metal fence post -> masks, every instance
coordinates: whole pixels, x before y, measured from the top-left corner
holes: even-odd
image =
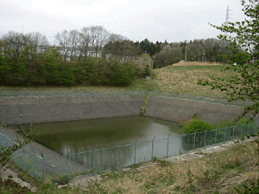
[[[217,135],[218,127],[217,125],[215,136],[215,145],[217,145]]]
[[[70,180],[71,168],[71,158],[72,154],[71,153],[73,149],[71,148],[69,155],[69,169],[68,180]]]
[[[207,133],[208,127],[205,132],[205,146],[204,147],[208,146],[206,145]]]
[[[9,88],[9,96],[11,96],[10,87]]]
[[[232,141],[234,141],[234,137],[235,127],[235,123],[233,127],[233,132]]]
[[[156,134],[153,138],[152,143],[152,162],[153,160],[153,155],[154,145],[154,141]]]
[[[118,150],[119,140],[116,146],[116,152],[115,165],[115,171],[117,168],[117,160],[118,154]]]
[[[22,160],[21,160],[22,172],[24,169],[24,163],[23,165],[24,161],[23,163],[24,153],[24,145],[22,148]]]
[[[167,148],[167,157],[168,159],[169,146],[169,138],[171,134],[168,135]]]
[[[195,143],[196,137],[197,128],[194,134],[194,140],[193,149],[195,149],[195,145],[196,141]]]
[[[41,184],[43,181],[43,175],[44,161],[44,157],[42,153],[41,154],[42,158],[41,159]]]
[[[184,132],[181,136],[181,153],[180,153],[182,156],[183,152],[183,140]]]
[[[227,126],[226,124],[225,128],[224,141],[225,144],[226,136],[226,132]]]
[[[250,123],[248,123],[248,134],[250,135],[249,127]]]
[[[35,165],[36,160],[35,162],[36,159],[36,155],[34,150],[31,146],[31,148],[33,152],[33,176],[34,180],[36,176],[35,173],[35,167],[36,163]]]
[[[242,133],[243,135],[242,131],[243,133],[243,124],[245,123],[242,123],[241,126],[241,137],[239,138],[242,138]]]
[[[94,170],[95,172],[96,162],[96,149],[98,145],[97,143],[94,149]]]
[[[15,161],[14,160],[13,155],[13,151],[11,154],[11,162]],[[14,144],[14,142],[11,136],[9,136],[9,137],[12,142],[12,147]],[[4,137],[6,138],[5,135]]]
[[[136,146],[138,139],[138,137],[135,142],[135,147],[134,160],[134,166],[136,163]]]

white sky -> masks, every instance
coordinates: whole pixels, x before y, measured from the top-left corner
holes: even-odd
[[[80,29],[85,26],[98,25],[104,26],[108,31],[125,36],[131,40],[136,41],[140,41],[146,38],[154,42],[158,41],[179,42],[181,41],[205,38],[215,38],[221,32],[208,24],[209,22],[216,25],[220,25],[225,22],[227,5],[229,5],[231,21],[242,21],[245,17],[242,10],[241,0],[0,0],[0,35],[4,34],[10,31],[22,32],[26,33],[31,32],[40,32],[46,36],[50,43],[54,44],[54,36],[63,30]]]

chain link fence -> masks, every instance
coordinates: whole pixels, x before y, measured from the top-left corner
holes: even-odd
[[[173,136],[169,134],[167,138],[157,139],[155,135],[150,141],[138,142],[138,138],[134,143],[125,145],[119,145],[119,141],[114,147],[99,149],[97,144],[93,150],[74,153],[72,149],[71,149],[66,158],[66,160],[61,160],[60,157],[44,157],[42,153],[41,155],[36,154],[33,148],[26,145],[12,154],[11,161],[18,165],[21,169],[42,182],[45,176],[51,176],[54,182],[61,182],[70,180],[76,178],[92,175],[96,173],[106,172],[112,170],[116,170],[142,163],[152,161],[155,157],[161,159],[186,153],[196,149],[203,148],[238,139],[250,134],[255,134],[259,132],[259,122],[253,122],[251,123],[231,126],[227,126],[221,129],[207,130],[203,132]],[[13,139],[0,132],[0,145],[5,146],[7,143],[10,147],[15,143]],[[74,166],[78,163],[86,167],[84,170],[79,170],[75,171]]]

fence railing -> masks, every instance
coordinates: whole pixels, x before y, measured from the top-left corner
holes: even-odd
[[[220,97],[202,96],[187,94],[183,94],[175,92],[156,91],[146,90],[137,90],[115,89],[104,89],[106,88],[98,89],[91,89],[61,88],[52,88],[46,89],[39,88],[35,89],[17,88],[10,88],[6,89],[1,88],[0,93],[0,98],[11,97],[64,97],[87,96],[96,96],[111,95],[115,96],[130,95],[138,95],[142,96],[146,95],[153,96],[160,96],[176,98],[187,99],[201,101],[211,102],[224,104],[231,105],[238,105],[242,106],[251,105],[253,101],[245,101],[239,100],[228,102],[227,98]]]
[[[138,142],[138,138],[134,143],[125,145],[119,145],[119,141],[115,147],[99,149],[97,144],[93,150],[74,153],[72,149],[71,149],[67,156],[67,160],[63,160],[63,162],[56,157],[44,158],[43,154],[40,156],[36,154],[33,148],[27,145],[13,153],[11,157],[12,162],[16,163],[23,171],[27,171],[33,178],[38,179],[42,182],[45,175],[49,175],[53,177],[54,182],[62,182],[81,177],[112,170],[116,170],[142,163],[152,161],[155,157],[161,159],[186,153],[195,149],[204,148],[226,142],[235,140],[241,138],[245,135],[255,134],[259,132],[259,122],[252,122],[252,123],[230,126],[226,126],[220,129],[208,130],[204,132],[197,132],[190,134],[186,134],[175,136],[168,135],[167,138],[160,139],[156,139],[155,136],[149,141],[143,142]],[[12,146],[14,142],[12,137],[8,137],[2,133],[0,133],[0,145],[5,146],[7,142],[9,146]],[[73,166],[76,162],[83,166],[87,166],[86,170],[73,171]]]

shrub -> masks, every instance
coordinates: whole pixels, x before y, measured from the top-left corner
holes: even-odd
[[[140,72],[135,71],[133,61],[122,61],[113,59],[109,60],[105,60],[101,58],[89,58],[86,60],[77,60],[65,63],[63,61],[59,53],[55,50],[50,49],[41,54],[35,54],[28,52],[28,49],[21,51],[19,55],[14,57],[14,50],[5,55],[1,53],[0,58],[0,81],[1,85],[14,86],[37,86],[41,85],[60,86],[89,85],[118,86],[127,86],[131,84],[135,76],[138,75],[144,76],[149,73],[147,68]]]
[[[190,134],[195,132],[197,128],[197,132],[204,132],[206,129],[210,130],[212,129],[212,125],[209,123],[200,119],[197,119],[193,120],[189,122],[185,123],[183,129],[185,134]]]

